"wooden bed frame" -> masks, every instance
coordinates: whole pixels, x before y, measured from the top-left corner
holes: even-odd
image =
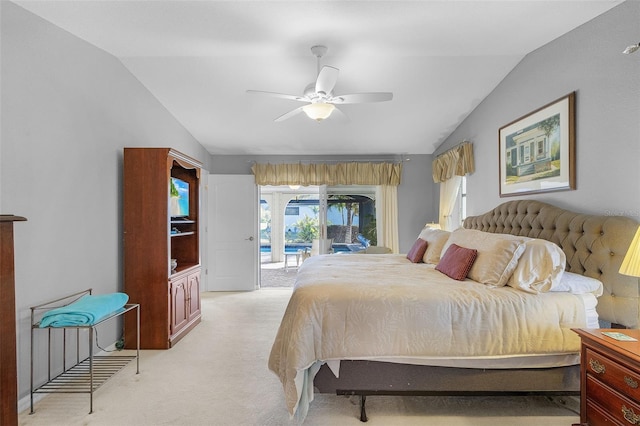
[[[579,214],[537,201],[519,200],[503,203],[491,211],[479,216],[469,217],[464,221],[464,228],[545,239],[554,242],[565,252],[567,259],[567,271],[599,279],[604,283],[604,294],[599,298],[597,310],[601,320],[611,323],[611,327],[638,328],[640,292],[637,279],[619,274],[619,268],[639,223],[628,218],[619,216],[602,216]],[[336,378],[325,363],[314,378],[316,392],[360,396],[360,421],[367,422],[365,407],[366,396],[375,395],[580,395],[580,365],[562,367],[526,369],[483,369],[440,367],[369,361],[341,361],[340,378]]]

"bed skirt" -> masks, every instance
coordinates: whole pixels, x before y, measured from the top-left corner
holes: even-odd
[[[337,378],[326,364],[322,365],[314,380],[315,391],[321,393],[331,393],[341,395],[360,395],[360,421],[367,422],[365,407],[366,396],[373,395],[465,396],[481,396],[545,395],[549,396],[560,395],[580,396],[580,365],[531,369],[483,369],[443,367],[359,360],[341,361],[339,378]]]

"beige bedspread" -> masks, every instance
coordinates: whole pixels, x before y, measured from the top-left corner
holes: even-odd
[[[450,279],[434,269],[432,265],[410,263],[403,255],[338,255],[313,256],[304,262],[298,273],[294,290],[273,345],[268,368],[278,375],[284,387],[286,404],[291,414],[295,412],[304,387],[309,392],[315,372],[309,373],[308,368],[327,360],[408,357],[490,357],[572,353],[579,351],[579,338],[569,328],[586,326],[583,300],[568,293],[529,294],[509,287],[494,288],[469,280],[461,282]]]

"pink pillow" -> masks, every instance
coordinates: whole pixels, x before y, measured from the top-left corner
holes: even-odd
[[[466,278],[477,256],[478,250],[461,247],[455,244],[451,244],[440,260],[435,269],[443,273],[453,279],[461,281]]]
[[[428,245],[427,241],[420,238],[418,238],[414,243],[411,249],[408,253],[406,257],[413,263],[422,262],[424,254],[426,250]]]

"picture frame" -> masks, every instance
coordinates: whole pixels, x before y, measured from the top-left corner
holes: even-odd
[[[498,132],[499,146],[499,197],[515,196],[565,190],[574,190],[576,186],[575,147],[575,92],[572,92],[500,128]]]

